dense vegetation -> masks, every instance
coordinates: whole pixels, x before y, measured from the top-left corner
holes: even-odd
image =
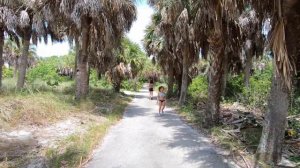
[[[168,97],[178,98],[178,105],[190,114],[189,118],[216,135],[222,134],[222,127],[232,127],[241,134],[249,124],[262,127],[255,136],[255,140],[244,143],[255,147],[256,157],[255,167],[275,167],[280,163],[286,139],[298,139],[299,127],[299,90],[300,83],[299,78],[300,24],[299,15],[300,2],[296,0],[285,1],[279,0],[227,0],[149,0],[149,4],[155,9],[151,25],[147,28],[144,41],[147,54],[153,57],[153,66],[138,46],[124,37],[136,18],[136,8],[133,0],[112,0],[108,1],[94,0],[85,1],[79,0],[0,0],[0,84],[3,107],[12,107],[11,113],[18,119],[10,123],[11,116],[6,112],[11,110],[1,110],[1,121],[6,122],[3,126],[12,126],[30,114],[35,123],[40,119],[34,112],[39,110],[19,106],[19,102],[6,105],[7,101],[20,97],[24,104],[50,100],[56,103],[48,108],[58,112],[57,106],[80,109],[80,103],[92,103],[91,107],[97,108],[99,97],[107,94],[108,100],[116,100],[123,95],[117,93],[122,89],[137,91],[149,76],[159,76],[158,69],[165,75],[168,88]],[[48,42],[49,38],[53,41],[58,42],[68,39],[74,50],[66,57],[36,58],[35,45],[40,41]],[[247,107],[253,114],[246,112],[237,118],[246,122],[238,126],[226,118],[234,118],[234,114],[227,112],[224,105],[233,103]],[[63,158],[54,150],[47,151],[47,156],[59,167]],[[76,165],[80,156],[66,150],[66,156],[72,155],[77,160],[68,164]],[[77,149],[85,153],[95,145],[91,141],[85,149]],[[120,112],[104,115],[108,120]],[[256,112],[261,115],[262,123],[258,122]],[[71,141],[80,141],[79,137],[70,137]],[[103,130],[103,126],[90,128],[91,132],[98,128]],[[87,134],[88,139],[93,139],[92,134]],[[292,160],[296,160],[300,157],[295,155]],[[252,139],[244,135],[243,139]],[[228,137],[221,137],[226,142]],[[19,117],[26,112],[25,117]]]
[[[234,0],[226,1],[216,0],[198,1],[194,0],[188,1],[183,0],[177,1],[151,0],[150,3],[156,11],[152,18],[152,23],[148,26],[144,40],[145,47],[148,54],[154,56],[155,61],[162,69],[167,78],[167,82],[169,95],[177,95],[179,105],[185,111],[191,111],[191,107],[195,111],[190,118],[198,124],[213,131],[221,125],[225,125],[230,123],[241,122],[242,126],[236,124],[235,131],[242,133],[241,127],[256,121],[248,118],[257,118],[256,112],[260,112],[263,129],[259,131],[260,144],[256,146],[256,161],[254,167],[275,167],[281,162],[283,147],[286,143],[285,134],[290,134],[289,132],[298,132],[297,128],[293,131],[288,129],[292,126],[290,119],[298,116],[287,116],[291,114],[298,114],[295,110],[298,98],[297,93],[299,86],[299,50],[300,35],[296,27],[299,23],[299,1],[282,1],[278,0],[256,1],[244,1]],[[227,121],[228,118],[235,119],[234,113],[228,109],[224,108],[224,103],[232,103],[236,105],[240,104],[248,108],[253,113],[247,111],[240,115],[236,121]],[[203,62],[209,62],[206,66],[199,67]],[[231,129],[230,136],[234,136]],[[286,122],[290,123],[287,129]],[[298,156],[299,151],[293,154]]]
[[[51,167],[60,167],[64,166],[71,167],[76,167],[83,164],[88,158],[90,154],[97,145],[99,141],[105,134],[107,129],[118,121],[122,116],[125,108],[131,97],[114,91],[114,81],[108,73],[99,76],[97,69],[91,68],[89,77],[90,79],[89,94],[84,100],[78,101],[74,98],[75,87],[74,74],[73,70],[75,66],[75,51],[70,51],[69,55],[61,56],[55,56],[44,58],[38,58],[34,60],[35,64],[29,67],[27,72],[25,85],[20,91],[16,86],[16,77],[14,77],[14,65],[8,68],[4,66],[3,83],[0,94],[0,128],[6,130],[15,129],[19,127],[27,128],[32,126],[41,129],[61,121],[66,122],[75,118],[80,118],[82,127],[86,130],[75,134],[67,135],[57,142],[55,147],[44,147],[36,153],[33,147],[32,151],[20,156],[18,150],[26,150],[26,145],[20,144],[18,149],[11,148],[6,155],[0,155],[0,167],[22,167],[32,163],[36,157],[45,157],[44,161],[38,161],[44,163]],[[146,67],[142,67],[141,63],[151,64],[139,47],[139,46],[124,38],[123,48],[126,51],[116,54],[117,59],[127,64],[133,64],[135,67],[130,71],[128,71],[129,75],[125,75],[124,71],[128,69],[120,69],[118,79],[121,83],[121,89],[130,90],[139,90],[143,84],[143,72],[148,71]],[[130,75],[135,71],[135,77]],[[14,143],[19,143],[16,139]],[[8,148],[11,145],[7,144]],[[1,146],[0,150],[3,150]]]

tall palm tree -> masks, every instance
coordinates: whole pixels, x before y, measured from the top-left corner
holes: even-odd
[[[281,158],[281,151],[284,134],[286,119],[288,112],[288,99],[292,81],[294,74],[300,66],[299,56],[300,40],[299,28],[300,6],[299,0],[268,0],[264,1],[256,0],[248,0],[244,1],[236,0],[225,1],[221,0],[206,0],[202,1],[194,1],[194,7],[199,9],[194,20],[194,30],[196,32],[196,40],[200,45],[205,46],[205,41],[209,42],[209,59],[210,63],[209,82],[209,94],[206,115],[207,126],[211,126],[219,122],[219,108],[222,84],[222,77],[228,66],[227,64],[237,60],[239,56],[235,53],[240,53],[243,45],[247,40],[256,41],[257,46],[253,45],[252,49],[255,48],[256,55],[262,52],[263,47],[261,31],[261,25],[269,16],[273,25],[272,36],[270,43],[274,56],[275,67],[268,112],[266,116],[266,121],[258,151],[258,163],[264,163],[275,166]],[[258,22],[254,23],[255,29],[253,32],[247,30],[243,33],[239,32],[238,17],[250,6],[257,14]],[[166,16],[162,16],[168,21],[173,21],[171,25],[166,24],[161,29],[170,27],[169,33],[173,30],[171,26],[176,23],[172,18],[174,16],[178,17],[174,13],[170,12]],[[167,1],[151,0],[150,2],[161,8]],[[164,40],[171,39],[175,41],[171,36],[165,36]],[[184,10],[179,10],[175,13],[181,13]],[[253,51],[247,55],[254,55]],[[232,53],[234,57],[230,56]]]
[[[9,66],[13,66],[14,68],[14,78],[18,79],[17,78],[17,75],[19,63],[19,59],[21,55],[20,45],[16,45],[18,44],[12,40],[9,39],[5,41],[4,48],[4,62],[8,64]]]
[[[159,28],[162,21],[162,17],[160,12],[159,11],[152,15],[152,21],[151,23],[146,29],[145,35],[143,40],[144,44],[144,48],[146,49],[147,53],[149,56],[153,56],[153,59],[155,59],[155,62],[161,66],[165,74],[167,74],[168,80],[168,91],[167,96],[170,97],[173,95],[173,91],[175,71],[173,68],[177,66],[174,64],[179,64],[178,67],[181,67],[179,61],[176,61],[175,57],[172,51],[172,49],[168,48],[167,44],[165,39],[160,36]],[[181,68],[179,68],[178,70],[177,68],[177,73],[181,73]]]
[[[54,10],[49,8],[49,2],[45,0],[39,0],[41,1],[33,0],[18,0],[12,1],[2,0],[0,5],[2,5],[12,10],[14,14],[18,16],[17,20],[17,24],[15,25],[13,29],[18,35],[18,36],[22,38],[22,54],[20,60],[19,71],[18,75],[17,88],[19,89],[24,87],[25,82],[26,70],[28,63],[28,59],[30,44],[30,39],[36,45],[38,40],[41,40],[42,36],[47,44],[48,38],[49,33],[54,41],[56,37],[51,30],[51,24],[54,18],[52,12]]]
[[[256,1],[251,1],[252,5],[259,15],[266,17],[271,16],[271,20],[273,29],[271,33],[271,47],[274,57],[274,74],[269,102],[268,109],[265,119],[265,122],[259,147],[257,151],[257,166],[262,165],[276,166],[281,159],[282,146],[284,138],[284,132],[287,120],[289,104],[290,89],[292,84],[292,79],[297,71],[300,67],[299,61],[300,37],[299,29],[300,19],[299,21],[300,13],[299,9],[300,5],[300,1],[276,0],[269,0],[261,2],[262,1],[254,0]]]
[[[13,32],[12,30],[15,28],[17,21],[17,17],[13,9],[12,9],[8,6],[5,5],[11,4],[13,3],[6,1],[2,0],[1,2],[0,0],[0,89],[2,86],[2,76],[3,58],[3,50],[5,37],[4,34],[5,32],[9,34],[11,36],[16,37]]]
[[[91,57],[95,59],[100,59],[103,55],[119,45],[124,32],[129,30],[133,21],[136,19],[136,9],[133,2],[130,0],[119,1],[119,0],[104,1],[98,0],[83,1],[79,0],[60,0],[59,6],[61,11],[72,23],[76,25],[78,36],[76,44],[78,44],[77,64],[76,77],[76,99],[84,98],[88,93],[89,83],[88,63]]]
[[[167,67],[166,70],[169,77],[169,82],[170,88],[173,88],[172,85],[174,77],[175,75],[180,91],[180,95],[179,104],[183,105],[186,100],[187,91],[189,80],[189,67],[191,67],[193,63],[197,62],[200,49],[195,40],[195,35],[194,30],[192,26],[196,8],[193,8],[194,1],[180,0],[182,1],[150,1],[150,4],[154,5],[161,14],[161,20],[159,24],[153,27],[160,30],[159,34],[163,37],[161,50],[158,55],[163,55],[159,62],[164,65],[161,67]],[[176,74],[174,70],[174,69],[177,69]],[[150,45],[151,43],[146,44]],[[151,37],[151,35],[147,37]]]
[[[201,1],[197,2],[195,6],[198,8],[194,24],[195,28],[195,32],[199,32],[199,35],[197,37],[198,41],[203,44],[204,48],[208,45],[202,41],[207,41],[209,44],[208,57],[209,55],[210,68],[208,76],[209,76],[209,81],[208,96],[207,109],[205,115],[205,127],[211,127],[219,122],[220,107],[220,103],[224,78],[224,69],[226,70],[230,61],[229,55],[236,53],[239,47],[238,40],[239,42],[239,34],[237,26],[234,20],[238,15],[239,11],[244,8],[238,2],[234,1],[211,0],[209,1]]]

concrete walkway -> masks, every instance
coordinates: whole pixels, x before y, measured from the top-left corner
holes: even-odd
[[[225,168],[230,167],[224,161],[209,144],[208,140],[202,135],[201,135],[181,121],[178,115],[169,108],[165,110],[166,113],[162,116],[158,116],[158,108],[156,104],[156,101],[148,99],[148,92],[145,87],[141,92],[136,93],[136,97],[127,109],[123,120],[117,125],[110,130],[99,149],[94,152],[93,158],[86,167],[89,168]]]

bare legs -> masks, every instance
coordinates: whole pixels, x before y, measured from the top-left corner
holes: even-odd
[[[166,101],[161,102],[163,101],[159,101],[159,114],[163,114],[164,112],[165,107],[166,105]]]
[[[152,100],[153,96],[153,91],[150,91],[150,100]]]

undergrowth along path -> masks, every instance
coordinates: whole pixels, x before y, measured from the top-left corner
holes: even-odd
[[[117,125],[112,128],[104,139],[102,145],[94,152],[92,160],[86,165],[86,168],[142,168],[197,168],[201,167],[210,168],[225,168],[229,167],[227,161],[217,154],[214,147],[210,143],[208,139],[184,123],[176,113],[172,109],[167,108],[163,116],[158,116],[158,108],[155,100],[148,100],[148,90],[144,87],[138,94],[137,92],[134,99],[129,105],[125,112],[123,120]]]

